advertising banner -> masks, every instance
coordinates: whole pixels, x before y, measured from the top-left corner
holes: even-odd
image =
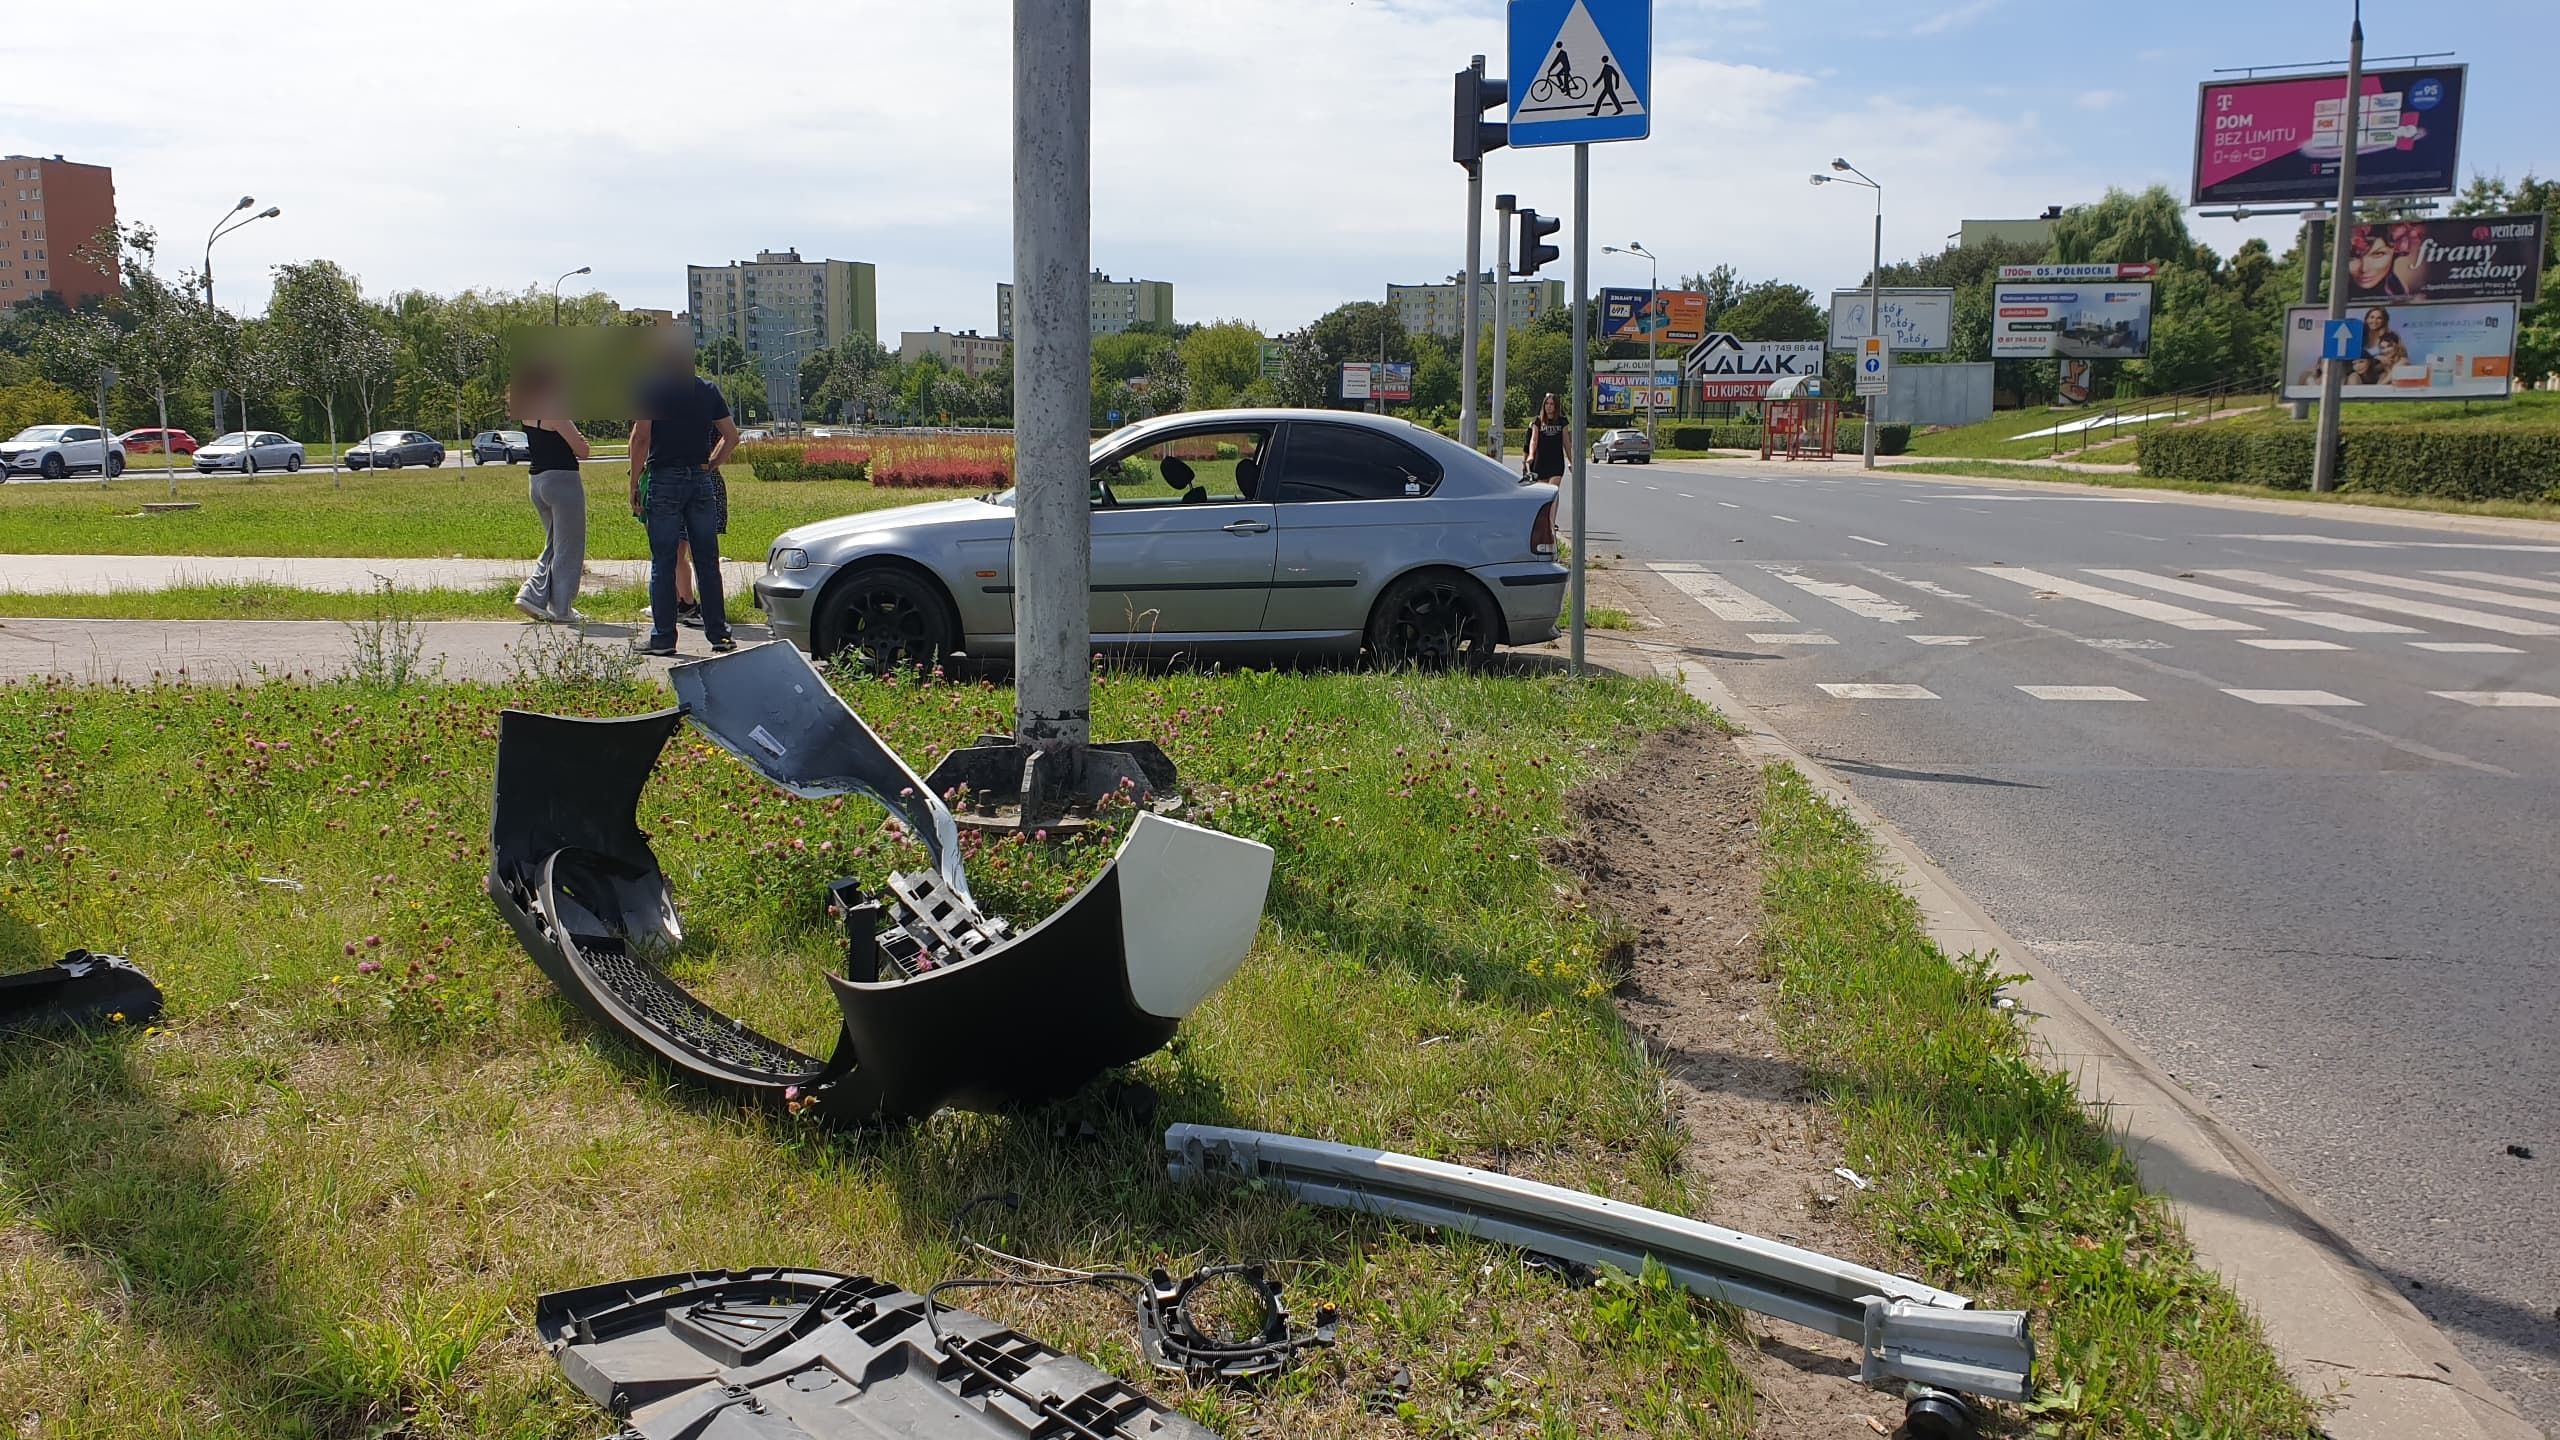
[[[1709,402],[1759,400],[1774,381],[1791,375],[1822,375],[1826,346],[1824,341],[1743,341],[1725,331],[1707,335],[1687,352],[1682,365],[1685,373],[1704,382],[1701,398]]]
[[[1286,364],[1286,347],[1278,342],[1264,341],[1259,345],[1260,373],[1264,379],[1278,380],[1284,377]]]
[[[1397,403],[1410,401],[1412,397],[1412,381],[1414,365],[1402,362],[1386,362],[1373,365],[1372,398],[1382,402]]]
[[[2195,204],[2265,204],[2335,200],[2348,125],[2344,73],[2206,82],[2201,87],[2191,201]],[[2449,64],[2365,73],[2352,132],[2359,156],[2356,192],[2359,197],[2444,196],[2459,191],[2459,144],[2467,68]]]
[[[2539,300],[2546,245],[2546,216],[2532,215],[2397,221],[2357,225],[2351,230],[2347,279],[2351,304],[2438,300],[2468,300],[2516,297],[2528,306]]]
[[[1704,337],[1707,297],[1703,291],[1650,291],[1640,288],[1607,288],[1600,292],[1599,339],[1610,342],[1651,340],[1663,344],[1693,344]]]
[[[1889,342],[1892,350],[1905,353],[1937,353],[1951,349],[1954,293],[1953,289],[1887,288],[1882,291],[1877,332]],[[1835,291],[1831,300],[1829,348],[1836,350],[1858,350],[1868,334],[1869,291]]]
[[[2002,281],[2080,283],[2116,280],[2146,280],[2155,277],[2159,267],[2153,262],[2011,265],[2000,267],[1997,278]]]
[[[1595,410],[1604,413],[1641,413],[1648,406],[1640,373],[1616,376],[1595,376]],[[1679,407],[1679,388],[1676,382],[1656,387],[1652,397],[1652,408],[1657,412],[1673,412]]]
[[[1368,362],[1347,362],[1340,367],[1340,398],[1345,401],[1366,402],[1372,398],[1372,365]]]
[[[1994,291],[1991,348],[1994,359],[2045,358],[2138,359],[2147,355],[2151,329],[2153,286],[2148,281],[2071,285],[2045,284],[2001,284]]]
[[[2511,393],[2518,304],[2514,300],[2405,303],[2369,306],[2349,313],[2364,324],[2362,359],[2328,363],[2321,358],[2327,313],[2323,306],[2289,309],[2285,333],[2286,399],[2320,400],[2325,365],[2339,362],[2347,367],[2342,396],[2349,400],[2389,400],[2500,399]]]

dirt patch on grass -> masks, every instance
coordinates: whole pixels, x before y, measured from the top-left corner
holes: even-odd
[[[1687,1131],[1686,1161],[1699,1193],[1700,1219],[1886,1268],[1886,1255],[1846,1214],[1852,1184],[1832,1173],[1841,1162],[1838,1134],[1803,1072],[1782,1051],[1772,1014],[1779,988],[1761,962],[1760,776],[1723,735],[1700,726],[1654,736],[1622,771],[1569,796],[1580,831],[1551,845],[1551,860],[1581,877],[1587,897],[1624,927],[1619,1010],[1665,1072],[1673,1104]],[[1897,1400],[1855,1383],[1854,1347],[1806,1329],[1747,1316],[1751,1344],[1734,1347],[1758,1394],[1758,1436],[1873,1437],[1870,1416],[1890,1426],[1901,1419]]]

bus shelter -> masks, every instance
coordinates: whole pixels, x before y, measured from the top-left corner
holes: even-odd
[[[1828,460],[1834,458],[1838,401],[1823,397],[1821,378],[1816,375],[1792,375],[1775,380],[1764,398],[1762,458],[1813,459]]]

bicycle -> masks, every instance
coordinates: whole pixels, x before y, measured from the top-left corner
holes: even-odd
[[[1588,82],[1580,76],[1568,76],[1559,82],[1555,77],[1545,76],[1535,82],[1530,93],[1532,104],[1553,100],[1560,93],[1565,100],[1580,100],[1588,91]]]

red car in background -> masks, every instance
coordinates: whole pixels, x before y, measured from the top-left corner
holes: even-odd
[[[197,451],[199,443],[189,432],[175,427],[167,430],[153,428],[132,430],[119,439],[129,453],[158,453],[171,452],[190,455]]]

